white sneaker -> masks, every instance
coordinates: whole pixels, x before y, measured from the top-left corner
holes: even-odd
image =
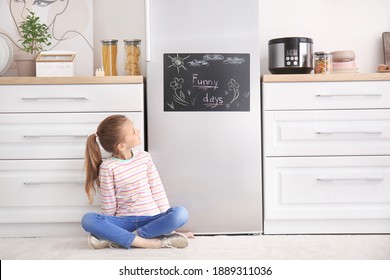
[[[184,234],[176,232],[171,234],[170,234],[159,237],[159,240],[160,238],[162,244],[162,248],[184,248],[188,246],[188,241],[187,237]]]
[[[89,234],[88,239],[88,244],[91,249],[98,249],[109,248],[111,242],[107,240],[103,240],[99,239],[91,234]]]

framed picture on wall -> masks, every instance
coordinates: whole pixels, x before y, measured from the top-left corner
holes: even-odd
[[[0,34],[7,37],[12,43],[14,50],[14,54],[21,53],[20,36],[20,32],[19,25],[31,10],[49,27],[49,31],[52,37],[50,46],[45,50],[63,50],[75,52],[76,56],[75,62],[76,66],[76,76],[93,76],[93,0],[60,0],[46,1],[24,0],[0,0],[0,9],[1,13],[0,22]],[[8,72],[14,72],[8,76],[15,76],[16,67],[12,64]]]

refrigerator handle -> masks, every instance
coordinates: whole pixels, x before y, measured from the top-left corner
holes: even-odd
[[[145,18],[146,36],[145,38],[146,40],[145,46],[146,50],[146,62],[150,62],[151,59],[150,58],[151,54],[150,49],[150,11],[150,0],[145,0]]]

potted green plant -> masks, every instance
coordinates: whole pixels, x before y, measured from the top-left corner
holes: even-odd
[[[21,42],[21,50],[25,52],[24,54],[15,55],[15,61],[17,65],[19,76],[35,76],[35,60],[37,56],[41,51],[45,50],[45,47],[51,45],[50,39],[52,38],[47,25],[41,22],[39,16],[36,16],[34,12],[29,10],[29,14],[27,16],[24,21],[21,22],[19,26],[19,30],[21,38],[18,42]]]

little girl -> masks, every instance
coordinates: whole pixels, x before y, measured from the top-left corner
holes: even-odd
[[[96,133],[89,136],[87,140],[85,156],[85,166],[86,176],[85,191],[91,204],[97,187],[101,195],[101,204],[102,214],[94,213],[86,213],[82,219],[82,226],[84,230],[90,233],[88,240],[90,247],[97,249],[112,247],[123,247],[162,248],[167,247],[184,248],[189,244],[186,235],[174,231],[186,223],[188,218],[188,211],[182,207],[176,207],[170,208],[166,194],[155,166],[149,153],[132,151],[132,148],[140,144],[140,131],[134,128],[133,123],[123,115],[112,115],[103,120],[98,127]],[[112,153],[111,157],[103,161],[98,142],[108,152]],[[188,233],[189,238],[192,233]]]

